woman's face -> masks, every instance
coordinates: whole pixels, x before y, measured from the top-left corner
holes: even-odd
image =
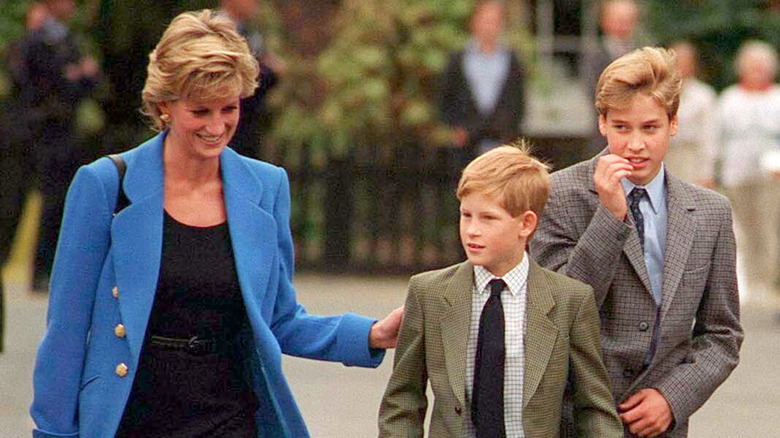
[[[240,101],[239,96],[209,100],[182,99],[171,102],[161,103],[160,108],[163,114],[168,114],[170,118],[168,123],[170,127],[167,139],[169,146],[175,148],[188,155],[203,159],[219,157],[224,147],[228,145],[234,134],[239,120],[240,108]]]
[[[747,53],[743,56],[739,73],[740,83],[747,88],[753,90],[761,90],[771,85],[774,81],[775,73],[772,68],[772,64],[771,60],[766,58],[761,54],[756,52]]]

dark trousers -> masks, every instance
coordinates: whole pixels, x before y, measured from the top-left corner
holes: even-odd
[[[4,267],[8,259],[27,195],[34,189],[37,181],[37,169],[38,157],[26,125],[18,121],[24,117],[18,117],[18,112],[15,108],[7,109],[0,111],[0,268]],[[0,353],[3,349],[5,312],[4,303],[4,290],[2,277],[0,275]],[[15,112],[15,117],[10,116]]]
[[[41,135],[36,138],[36,143],[40,152],[40,188],[42,199],[42,207],[34,269],[34,289],[45,287],[48,281],[54,259],[64,207],[66,194],[70,183],[78,167],[81,163],[81,155],[72,137],[72,131],[68,122],[49,121],[41,128]]]

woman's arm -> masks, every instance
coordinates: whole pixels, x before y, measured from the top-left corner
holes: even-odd
[[[51,278],[46,330],[37,355],[34,371],[34,398],[31,409],[31,415],[37,427],[35,436],[78,436],[78,398],[95,294],[101,270],[108,250],[111,213],[107,193],[92,165],[79,169],[70,187],[66,200],[65,210]]]

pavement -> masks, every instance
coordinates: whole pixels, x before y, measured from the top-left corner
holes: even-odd
[[[777,365],[780,361],[780,327],[775,312],[768,303],[755,299],[743,304],[743,322],[746,332],[741,364],[705,405],[691,419],[690,438],[735,437],[780,437],[780,391],[780,373]],[[349,368],[338,364],[286,357],[284,363],[285,371],[313,437],[376,437],[376,421],[378,406],[392,367],[393,352],[389,351],[382,366],[376,369]],[[7,286],[7,310],[6,351],[0,355],[0,438],[30,437],[32,424],[27,411],[32,397],[31,376],[37,345],[44,331],[47,295],[29,292],[23,284],[11,282]],[[380,318],[404,302],[407,277],[370,277],[336,276],[304,273],[297,276],[295,281],[299,301],[305,305],[310,313],[327,314],[354,312]]]

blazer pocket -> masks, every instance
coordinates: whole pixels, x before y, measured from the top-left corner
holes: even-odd
[[[100,377],[99,375],[95,375],[91,377],[82,381],[80,388],[82,391],[86,388],[91,384],[99,379]]]
[[[683,272],[683,276],[689,276],[696,275],[708,272],[711,266],[711,262],[708,262],[702,266],[686,270]]]
[[[711,268],[711,263],[707,263],[703,266],[694,268],[694,269],[684,271],[682,276],[681,285],[686,291],[695,292],[703,291],[706,285],[710,268]]]

